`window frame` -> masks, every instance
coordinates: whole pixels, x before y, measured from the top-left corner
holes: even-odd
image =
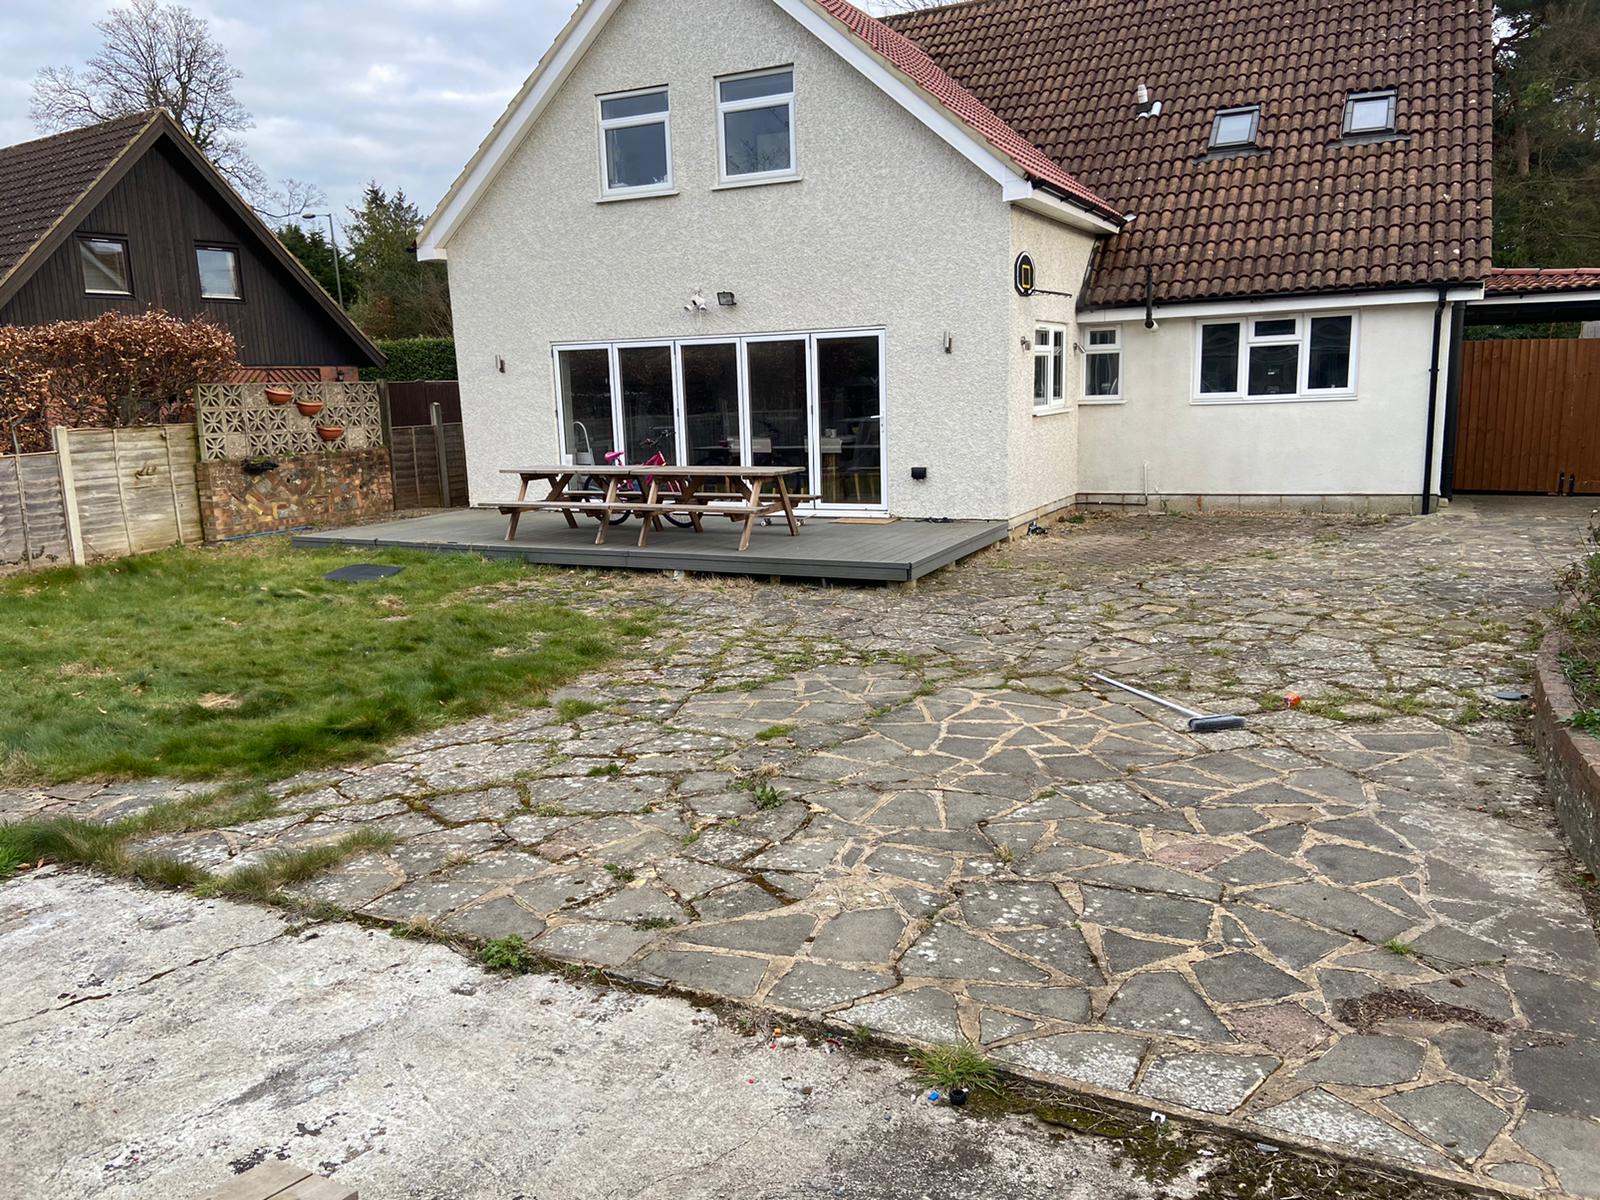
[[[84,295],[108,298],[130,298],[134,297],[133,284],[133,274],[129,241],[125,236],[109,235],[79,233],[75,239],[79,246],[79,269]],[[83,244],[95,242],[114,243],[121,247],[126,287],[122,290],[114,291],[92,288],[84,271],[83,254]]]
[[[1214,114],[1208,144],[1208,151],[1226,151],[1258,148],[1261,113],[1261,104],[1246,104],[1217,109]],[[1218,141],[1221,122],[1225,117],[1249,115],[1250,121],[1248,136],[1242,140]]]
[[[1217,404],[1265,404],[1357,399],[1360,338],[1360,313],[1353,309],[1315,309],[1283,312],[1255,313],[1194,319],[1191,403],[1196,405]],[[1351,319],[1347,383],[1338,388],[1310,388],[1309,383],[1311,341],[1313,321],[1344,317]],[[1235,390],[1228,392],[1201,392],[1204,329],[1212,326],[1236,326],[1240,331]],[[1292,345],[1299,347],[1295,391],[1275,394],[1249,394],[1250,351],[1254,346]],[[1296,320],[1295,334],[1255,335],[1257,321],[1291,320]]]
[[[1397,132],[1397,89],[1392,87],[1349,93],[1346,98],[1340,136],[1347,138],[1358,138],[1381,137]],[[1382,127],[1358,129],[1352,127],[1352,120],[1358,103],[1374,101],[1381,99],[1387,102],[1387,121]]]
[[[1122,326],[1118,324],[1081,325],[1084,366],[1080,392],[1080,404],[1117,404],[1123,402],[1123,356]],[[1089,394],[1087,389],[1090,376],[1088,359],[1092,356],[1112,356],[1117,358],[1117,391],[1113,394]],[[1114,336],[1113,342],[1096,345],[1091,341],[1094,333],[1111,331]]]
[[[1030,400],[1034,414],[1062,412],[1069,408],[1067,383],[1067,367],[1068,327],[1063,323],[1035,320],[1030,355]],[[1038,368],[1038,362],[1041,357],[1046,360],[1046,394],[1042,403],[1034,389]],[[1043,340],[1038,335],[1042,333],[1047,335]]]
[[[664,84],[621,91],[596,94],[596,107],[600,201],[676,194],[672,145],[670,87]],[[660,124],[663,130],[666,171],[666,179],[658,183],[612,188],[609,183],[606,135],[609,130]],[[662,111],[623,117],[605,118],[603,105],[608,101],[659,94],[666,98],[666,106]]]
[[[717,183],[719,187],[734,187],[789,180],[799,178],[797,143],[797,91],[793,64],[718,76],[713,79],[713,97],[716,108],[717,150]],[[731,175],[727,174],[726,131],[726,117],[732,113],[756,109],[778,107],[780,103],[788,107],[789,167],[779,170]],[[788,92],[736,101],[723,101],[721,86],[725,83],[787,73],[791,80]]]
[[[243,303],[245,299],[243,282],[242,255],[238,244],[216,241],[197,241],[193,244],[196,255],[196,281],[199,288],[200,298],[203,302],[224,303]],[[234,267],[234,277],[237,293],[233,295],[215,295],[206,293],[204,276],[200,269],[199,253],[202,251],[226,252],[232,256]]]

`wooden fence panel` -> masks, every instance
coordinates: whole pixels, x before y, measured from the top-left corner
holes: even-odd
[[[0,564],[71,562],[71,545],[58,461],[56,453],[36,453],[0,457]]]
[[[114,557],[202,541],[202,536],[195,469],[197,445],[194,425],[66,430],[57,446],[66,456],[84,550],[89,557]]]
[[[1600,339],[1520,339],[1466,342],[1463,347],[1461,392],[1457,427],[1455,488],[1466,491],[1600,494]]]
[[[438,446],[434,427],[425,426],[397,426],[391,429],[391,455],[396,509],[440,507],[441,500]],[[450,504],[458,506],[467,504],[466,458],[461,424],[448,424],[443,427],[444,435],[445,464],[450,483]]]

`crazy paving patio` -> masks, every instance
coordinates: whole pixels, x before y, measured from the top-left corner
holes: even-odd
[[[218,869],[369,826],[398,835],[393,852],[357,859],[304,886],[304,895],[373,917],[482,939],[520,933],[542,955],[919,1042],[977,1041],[993,1058],[1045,1081],[1276,1140],[1518,1191],[1600,1196],[1600,952],[1581,876],[1556,830],[1526,738],[1525,707],[1493,700],[1495,689],[1524,685],[1554,570],[1580,553],[1586,507],[1478,502],[1425,519],[1165,517],[1096,521],[986,552],[906,592],[560,572],[530,576],[529,596],[559,587],[588,605],[652,605],[672,618],[638,658],[566,691],[561,703],[453,728],[397,747],[385,762],[287,781],[281,814],[245,827],[150,844]],[[1216,709],[1251,714],[1248,730],[1197,738],[1168,715],[1085,686],[1090,670],[1108,670]],[[11,794],[9,810],[127,814],[169,789]],[[1275,699],[1291,688],[1307,698],[1296,710]]]

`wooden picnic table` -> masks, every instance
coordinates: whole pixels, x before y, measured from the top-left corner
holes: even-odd
[[[578,528],[578,515],[596,518],[600,522],[595,545],[605,544],[612,517],[619,513],[638,516],[642,522],[637,545],[646,546],[651,529],[660,529],[659,516],[672,511],[688,516],[696,533],[702,532],[701,518],[711,515],[745,522],[738,550],[747,550],[756,520],[782,513],[792,537],[800,531],[793,504],[808,497],[789,492],[786,480],[806,469],[798,466],[759,466],[613,465],[538,466],[503,469],[501,473],[520,477],[518,500],[498,507],[509,518],[506,541],[514,540],[520,516],[529,510],[562,512],[570,528]],[[548,494],[541,500],[528,500],[529,487],[540,480],[548,484]],[[581,479],[604,484],[604,491],[573,489],[574,481]],[[708,485],[722,481],[724,489],[710,492]],[[625,493],[622,485],[631,482],[634,487]]]

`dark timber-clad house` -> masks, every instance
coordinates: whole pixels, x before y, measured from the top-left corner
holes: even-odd
[[[230,330],[236,339],[239,360],[251,378],[314,379],[354,378],[355,368],[381,365],[384,356],[310,276],[165,113],[133,115],[0,150],[0,324],[21,325],[94,318],[108,311],[163,310],[181,318],[204,317]]]

